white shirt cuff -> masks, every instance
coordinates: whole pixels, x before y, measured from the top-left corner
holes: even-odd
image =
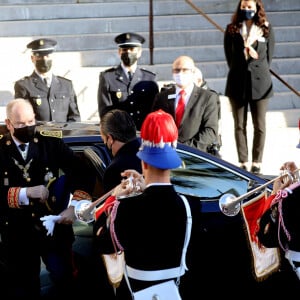
[[[19,197],[18,202],[19,200],[19,205],[29,205],[29,199],[26,194],[26,192],[27,188],[21,188],[20,190]]]

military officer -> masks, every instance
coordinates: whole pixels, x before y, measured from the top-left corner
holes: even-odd
[[[37,121],[73,122],[82,120],[81,118],[77,102],[77,98],[71,81],[63,77],[54,75],[51,70],[52,68],[52,56],[57,43],[55,40],[41,38],[28,43],[27,48],[32,50],[31,60],[35,68],[33,72],[30,76],[26,76],[15,82],[14,88],[15,94],[15,98],[21,98],[28,99],[33,106]]]
[[[110,68],[100,73],[98,89],[98,109],[100,118],[108,111],[112,109],[121,109],[127,111],[133,119],[138,130],[140,130],[142,122],[146,116],[151,110],[152,105],[155,95],[158,93],[159,89],[156,79],[156,74],[143,68],[138,67],[138,61],[142,53],[142,45],[145,41],[144,37],[136,33],[125,33],[118,35],[115,39],[115,41],[118,46],[118,52],[121,62],[118,66]]]
[[[66,145],[60,137],[60,131],[37,131],[32,105],[26,99],[13,99],[6,106],[7,116],[5,121],[8,133],[0,136],[0,227],[1,245],[5,250],[2,258],[5,262],[7,284],[3,284],[3,288],[9,288],[9,299],[39,299],[41,258],[45,264],[59,296],[68,295],[73,289],[74,271],[73,267],[72,244],[74,240],[72,225],[74,218],[74,207],[68,206],[71,193],[73,193],[71,205],[75,205],[77,200],[90,199],[93,187],[92,173],[87,162],[79,157]],[[41,219],[48,215],[60,218],[52,233],[45,229]],[[59,194],[54,195],[51,191],[51,186],[57,183],[65,185]],[[60,172],[64,172],[64,182],[60,181]]]

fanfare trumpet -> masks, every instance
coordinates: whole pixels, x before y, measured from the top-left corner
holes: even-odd
[[[241,201],[254,194],[262,189],[266,188],[269,185],[274,182],[278,179],[283,179],[287,181],[285,182],[292,182],[299,181],[299,173],[298,173],[300,169],[296,169],[294,172],[285,171],[279,176],[271,180],[252,190],[238,197],[228,193],[223,195],[222,196],[219,200],[219,207],[220,209],[225,215],[230,216],[234,216],[238,214],[240,210],[241,206]]]
[[[81,221],[87,223],[93,222],[94,220],[94,215],[97,207],[98,207],[103,204],[108,197],[111,196],[115,188],[114,188],[93,202],[91,202],[88,200],[81,200],[76,203],[74,211],[75,213],[76,218]],[[128,195],[124,196],[119,196],[116,198],[120,198],[133,196],[138,194],[141,193],[141,186],[137,183],[135,181],[132,175],[125,180],[127,187],[128,185],[132,188],[132,192]]]
[[[113,193],[114,188],[93,202],[91,202],[88,200],[82,200],[78,201],[74,208],[75,215],[77,219],[83,222],[88,223],[94,221],[94,214],[96,210],[97,207],[104,203],[107,198]]]

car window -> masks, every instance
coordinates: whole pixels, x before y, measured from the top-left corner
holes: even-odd
[[[249,180],[241,176],[237,173],[218,164],[193,154],[177,150],[183,162],[179,168],[172,170],[171,175],[171,180],[178,192],[183,194],[198,197],[202,201],[216,201],[223,195],[227,193],[233,194],[235,196],[241,195],[247,192]]]

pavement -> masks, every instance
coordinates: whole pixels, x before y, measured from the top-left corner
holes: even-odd
[[[283,163],[287,161],[293,161],[300,166],[300,149],[296,148],[299,141],[299,134],[298,121],[300,117],[300,109],[288,109],[290,110],[275,111],[268,111],[266,117],[267,130],[265,147],[264,152],[262,166],[261,168],[264,175],[279,176],[280,174],[280,168]],[[221,154],[223,159],[228,161],[234,164],[239,165],[234,137],[233,119],[228,100],[225,98],[221,100],[221,108],[222,108],[220,129],[222,140]],[[253,127],[250,113],[248,113],[248,123],[247,127],[248,133],[249,153],[251,154],[253,134]],[[248,160],[251,162],[251,156]]]

